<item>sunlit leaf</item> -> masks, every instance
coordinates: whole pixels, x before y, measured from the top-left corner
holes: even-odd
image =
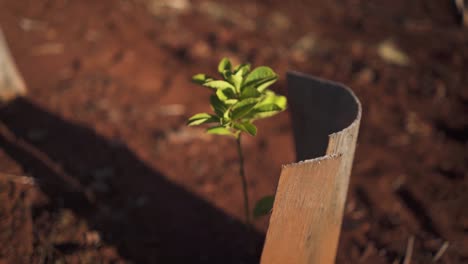
[[[207,132],[207,133],[211,134],[224,135],[228,135],[233,136],[234,134],[227,128],[223,126],[214,126],[216,127],[211,127],[206,130]]]
[[[265,99],[261,101],[262,102],[257,105],[257,108],[264,107],[262,106],[274,104],[275,105],[281,110],[285,110],[287,106],[287,98],[284,96],[274,94],[276,93],[270,92],[266,94]]]
[[[225,89],[218,89],[216,92],[217,97],[226,104],[229,105],[230,105],[234,104],[238,102],[235,92],[231,91],[233,90],[229,88]]]
[[[227,106],[215,95],[212,95],[210,98],[210,102],[213,109],[217,115],[217,116],[222,117],[227,110]]]
[[[248,133],[253,136],[255,136],[257,132],[257,130],[256,126],[248,122],[243,122],[245,123],[239,123],[234,125],[234,127],[240,130]]]
[[[237,72],[237,73],[230,76],[229,81],[236,87],[236,91],[239,92],[240,92],[242,83],[243,81],[243,76],[241,71]]]
[[[250,113],[243,118],[257,119],[269,117],[273,116],[285,110],[287,106],[286,97],[276,95],[272,92],[270,92],[266,95],[265,99],[258,103]]]
[[[267,117],[271,117],[283,111],[269,111],[259,112],[254,110],[250,112],[248,116],[244,117],[246,118],[249,118],[253,120],[267,118]]]
[[[277,76],[275,72],[270,68],[266,66],[261,66],[257,68],[256,68],[248,74],[244,82],[244,86],[246,87],[251,86],[255,86],[259,91],[260,92],[262,91],[277,80]]]
[[[240,97],[241,101],[242,99],[253,98],[259,97],[262,94],[254,87],[247,87],[243,89],[241,93]]]
[[[232,71],[236,74],[240,72],[242,73],[240,74],[244,77],[250,72],[251,66],[250,64],[246,63],[245,64],[241,64],[235,67],[234,71]]]
[[[249,98],[239,102],[233,106],[231,116],[232,119],[237,119],[241,118],[245,115],[249,113],[255,106],[258,102],[259,101],[255,98]]]
[[[198,74],[193,77],[193,81],[214,90],[214,94],[211,95],[210,100],[211,105],[216,115],[212,115],[204,113],[191,117],[188,121],[188,125],[197,125],[212,122],[218,123],[218,125],[210,128],[208,132],[214,134],[221,134],[236,135],[241,132],[245,132],[251,135],[256,135],[257,129],[252,123],[254,120],[275,115],[285,110],[287,106],[286,97],[276,94],[267,88],[278,79],[277,74],[270,68],[266,66],[261,66],[252,70],[250,64],[240,64],[234,68],[228,58],[223,58],[218,65],[218,72],[224,77],[218,81],[204,74]]]
[[[199,73],[201,74],[197,74],[192,77],[192,81],[197,84],[203,85],[203,84],[212,80],[213,80],[212,78],[205,74]]]
[[[261,92],[263,91],[277,81],[277,77],[274,77],[274,78],[263,80],[265,81],[260,81],[255,84],[256,87],[259,92]]]
[[[232,65],[229,59],[227,58],[223,58],[220,62],[218,66],[218,71],[221,75],[222,74],[226,71],[231,72],[232,66]]]
[[[222,80],[212,80],[214,81],[209,81],[204,83],[203,86],[204,86],[215,89],[224,89],[228,88],[233,90],[234,91],[235,91],[235,87],[230,83],[226,81]]]
[[[220,121],[219,120],[219,118],[213,115],[211,115],[207,113],[199,113],[189,118],[188,122],[187,123],[188,126],[193,126],[202,124],[207,123],[211,123]]]

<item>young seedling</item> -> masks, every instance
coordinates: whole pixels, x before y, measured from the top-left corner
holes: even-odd
[[[244,158],[242,149],[241,138],[243,132],[253,136],[257,135],[257,128],[253,123],[255,120],[273,116],[286,109],[287,105],[287,100],[285,96],[278,95],[267,88],[278,80],[278,75],[270,68],[265,66],[261,66],[251,70],[250,64],[243,64],[233,67],[229,59],[223,57],[218,66],[218,71],[223,79],[215,79],[204,74],[197,74],[191,79],[196,83],[213,90],[214,94],[210,98],[210,102],[214,113],[200,113],[193,116],[188,120],[188,125],[191,126],[212,123],[213,125],[207,129],[207,133],[221,135],[231,136],[236,140],[239,159],[239,172],[242,184],[246,223],[250,225],[251,221],[249,203],[247,182],[244,167]],[[272,195],[261,199],[255,208],[254,212],[254,216],[259,216],[268,213],[271,208],[273,200]]]

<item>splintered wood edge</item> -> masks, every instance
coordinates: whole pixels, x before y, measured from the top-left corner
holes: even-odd
[[[1,28],[0,29],[0,101],[2,102],[9,101],[15,98],[26,94],[26,86],[24,80],[20,74],[12,57],[6,41]]]
[[[360,102],[353,92],[347,87],[341,84],[319,79],[319,80],[339,86],[351,95],[357,105],[356,118],[345,128],[329,135],[328,145],[325,156],[283,165],[277,190],[273,209],[261,259],[261,264],[280,263],[319,263],[323,264],[334,263],[336,253],[351,169],[357,140],[362,111]]]

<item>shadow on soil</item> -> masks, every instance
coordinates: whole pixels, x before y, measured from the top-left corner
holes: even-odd
[[[16,137],[16,143],[1,134],[0,139],[0,147],[22,166],[26,172],[37,179],[40,187],[51,201],[46,207],[36,208],[34,214],[38,215],[43,210],[56,210],[60,208],[68,208],[87,220],[91,228],[100,231],[105,243],[116,246],[122,256],[136,263],[258,263],[263,235],[251,230],[238,221],[168,180],[160,173],[148,167],[123,144],[106,139],[87,128],[64,120],[46,111],[24,99],[19,99],[0,109],[0,119]],[[93,190],[94,201],[87,199],[87,190]],[[55,246],[60,250],[60,245]]]

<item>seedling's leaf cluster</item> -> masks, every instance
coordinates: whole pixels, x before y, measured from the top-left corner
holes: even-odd
[[[192,79],[194,83],[198,84],[211,89],[213,93],[210,98],[210,103],[214,113],[199,113],[188,119],[188,126],[200,125],[209,123],[213,125],[207,129],[207,133],[222,135],[234,136],[238,144],[238,150],[240,162],[240,175],[244,183],[246,182],[244,171],[241,138],[240,136],[243,131],[253,136],[257,135],[257,128],[253,123],[255,120],[272,116],[286,109],[287,105],[286,97],[278,95],[267,88],[278,80],[278,75],[270,68],[265,66],[261,66],[251,70],[250,64],[243,64],[233,67],[229,59],[223,57],[218,66],[218,71],[223,79],[215,79],[205,74],[196,74]],[[274,196],[266,196],[258,201],[253,212],[255,218],[270,213],[274,200]],[[249,211],[247,189],[247,184],[243,184],[243,188],[246,213],[246,220],[249,225]]]
[[[207,133],[238,137],[242,131],[254,136],[257,134],[257,129],[253,122],[255,120],[272,116],[286,109],[287,105],[286,97],[278,95],[267,88],[278,80],[278,75],[270,68],[265,66],[261,66],[251,70],[250,64],[243,64],[233,67],[229,59],[223,57],[218,66],[218,72],[223,77],[219,80],[213,78],[205,74],[198,74],[192,77],[193,82],[213,90],[210,101],[214,114],[204,113],[200,113],[193,116],[188,120],[188,125],[192,126],[210,123],[213,125],[207,129]]]

